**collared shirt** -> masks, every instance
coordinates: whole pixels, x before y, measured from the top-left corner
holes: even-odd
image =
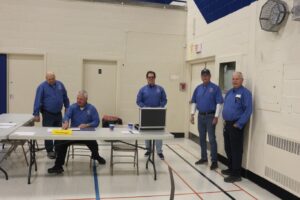
[[[56,80],[55,84],[51,85],[46,81],[45,81],[39,85],[36,91],[36,95],[35,98],[33,116],[38,116],[40,111],[45,110],[52,113],[57,113],[61,112],[63,105],[67,108],[69,107],[69,99],[67,95],[67,92],[62,82]]]
[[[223,99],[221,91],[219,87],[215,84],[211,82],[210,81],[207,85],[201,84],[195,88],[192,98],[192,103],[196,103],[196,107],[199,112],[215,112],[216,110],[216,106],[217,104],[221,104],[223,103]]]
[[[138,106],[143,107],[164,107],[167,103],[166,93],[162,87],[158,85],[150,85],[148,84],[140,89],[138,93],[136,102]]]
[[[235,89],[235,88],[230,89],[227,93],[225,97],[222,115],[224,120],[227,121],[236,121],[237,126],[241,129],[243,128],[250,118],[250,117],[252,113],[252,96],[251,92],[247,89],[245,87],[241,86],[241,87]]]
[[[75,103],[71,105],[67,111],[64,117],[63,122],[71,120],[71,127],[77,127],[81,124],[89,124],[90,127],[98,127],[99,123],[100,123],[99,116],[99,115],[95,107],[92,105],[88,103],[82,108],[76,103]]]

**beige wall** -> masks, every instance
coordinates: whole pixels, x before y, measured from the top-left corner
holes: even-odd
[[[78,1],[48,0],[0,0],[0,27],[0,53],[24,53],[28,54],[32,52],[44,55],[46,60],[45,68],[56,73],[58,79],[64,82],[68,90],[71,101],[74,102],[76,93],[83,86],[83,59],[98,60],[110,60],[118,62],[117,113],[126,122],[136,122],[138,118],[138,112],[135,100],[138,89],[146,83],[145,74],[148,69],[156,70],[158,78],[157,83],[165,87],[168,97],[168,115],[167,124],[170,131],[183,132],[183,124],[182,106],[185,93],[179,92],[178,83],[184,79],[184,51],[186,19],[186,11],[142,7]],[[176,80],[170,79],[171,75],[179,76]]]
[[[214,76],[218,77],[218,63],[221,61],[237,60],[237,70],[242,71],[245,76],[245,86],[252,91],[254,98],[254,113],[251,120],[248,133],[246,133],[245,141],[243,167],[263,177],[297,195],[300,195],[299,185],[300,183],[300,176],[299,172],[300,160],[299,155],[293,154],[283,150],[266,144],[267,134],[275,135],[299,143],[300,141],[300,114],[299,110],[300,106],[300,75],[299,71],[300,59],[299,55],[300,47],[300,22],[292,21],[290,15],[286,23],[278,33],[273,33],[262,31],[258,20],[261,7],[266,1],[264,0],[253,3],[249,6],[216,21],[210,24],[206,24],[198,9],[192,1],[189,1],[188,8],[187,37],[187,59],[188,63],[197,60],[202,60],[208,57],[214,57],[216,61],[215,68],[216,68]],[[294,186],[289,186],[281,181],[276,180],[275,178],[266,176],[266,168],[270,168],[275,171],[277,175],[284,176]],[[196,44],[202,44],[202,53],[196,53],[191,47]],[[219,143],[219,153],[224,154],[223,144]],[[223,138],[220,127],[217,131],[217,137]],[[292,7],[292,0],[286,2],[289,4],[289,11]]]

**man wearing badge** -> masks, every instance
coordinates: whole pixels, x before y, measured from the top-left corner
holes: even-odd
[[[234,72],[232,76],[232,82],[233,88],[226,93],[222,115],[225,122],[224,127],[224,136],[225,150],[227,155],[228,161],[228,169],[220,171],[225,175],[229,176],[224,178],[224,181],[232,183],[232,182],[241,181],[241,169],[243,149],[243,134],[245,126],[249,120],[252,113],[252,95],[250,91],[243,86],[243,76],[241,72]]]

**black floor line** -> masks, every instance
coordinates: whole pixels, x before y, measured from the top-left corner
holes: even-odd
[[[171,150],[178,156],[194,169],[196,171],[209,181],[211,183],[219,189],[227,196],[231,199],[234,200],[236,199],[233,197],[227,192],[212,180],[203,173],[192,164],[184,158],[177,152],[171,147],[169,145],[165,145]]]
[[[170,200],[174,200],[175,186],[173,174],[172,170],[170,166],[168,166],[169,173],[170,177],[171,188],[170,195]]]

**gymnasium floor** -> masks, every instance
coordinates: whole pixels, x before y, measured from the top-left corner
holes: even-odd
[[[49,199],[68,200],[72,199],[81,200],[94,199],[113,200],[122,199],[127,200],[170,199],[171,187],[171,177],[168,168],[172,169],[175,186],[175,192],[174,199],[183,200],[194,200],[198,199],[211,200],[239,199],[246,200],[264,199],[269,200],[278,198],[245,178],[236,184],[224,183],[220,170],[226,167],[219,163],[219,169],[212,171],[209,169],[209,165],[195,166],[194,164],[199,158],[200,151],[198,145],[188,139],[176,139],[164,143],[164,150],[165,160],[163,161],[156,157],[157,181],[153,181],[153,170],[150,164],[148,170],[145,169],[146,158],[144,156],[144,150],[139,150],[139,166],[140,174],[136,176],[136,171],[132,164],[115,165],[114,170],[114,175],[110,176],[109,156],[110,158],[110,147],[109,143],[99,142],[100,154],[106,159],[107,163],[105,166],[93,163],[90,167],[90,162],[88,157],[76,157],[70,160],[68,166],[64,166],[65,172],[61,175],[51,175],[47,174],[47,169],[53,166],[54,160],[47,159],[45,151],[37,152],[38,171],[33,173],[31,185],[27,185],[27,177],[28,169],[20,147],[6,160],[0,165],[8,171],[9,181],[5,180],[3,173],[0,172],[0,199]],[[44,141],[39,141],[41,147]]]

